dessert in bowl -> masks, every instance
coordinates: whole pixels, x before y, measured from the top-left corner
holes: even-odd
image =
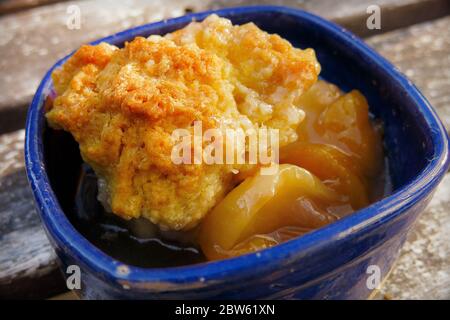
[[[27,124],[27,169],[47,230],[64,264],[78,264],[83,271],[83,296],[121,298],[282,298],[320,298],[367,297],[371,290],[365,286],[365,270],[369,264],[377,264],[383,273],[387,272],[399,250],[409,226],[426,203],[447,166],[447,137],[438,119],[422,97],[396,70],[358,40],[336,26],[301,11],[276,7],[221,9],[217,14],[231,21],[206,13],[175,19],[130,30],[83,47],[50,70],[34,98]],[[263,174],[273,163],[254,162],[250,163],[175,163],[171,157],[174,147],[173,130],[181,128],[191,133],[199,121],[205,129],[276,129],[279,136],[279,166],[270,174]],[[213,141],[202,141],[201,146],[208,147]],[[244,160],[248,158],[249,149],[244,148]],[[383,154],[382,135],[385,146],[386,162]],[[231,142],[225,137],[225,149]]]

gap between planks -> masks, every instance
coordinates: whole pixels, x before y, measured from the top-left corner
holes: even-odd
[[[12,133],[0,135],[0,297],[24,297],[26,291],[30,292],[30,287],[35,286],[35,297],[43,298],[63,291],[63,282],[57,267],[55,256],[46,238],[33,205],[31,193],[27,184],[23,165],[23,129]],[[424,213],[411,233],[391,276],[385,282],[382,292],[395,298],[450,298],[449,289],[448,258],[450,254],[450,218],[447,213],[450,206],[450,176],[447,175],[428,209]],[[448,36],[450,29],[450,17],[440,19],[366,39],[368,43],[389,59],[415,82],[435,107],[449,129],[450,125],[450,40]],[[14,245],[21,243],[26,247],[26,240],[31,234],[39,240],[31,250],[20,250]],[[9,249],[15,252],[14,261],[11,265],[11,257],[7,253]],[[25,242],[20,242],[19,237]]]

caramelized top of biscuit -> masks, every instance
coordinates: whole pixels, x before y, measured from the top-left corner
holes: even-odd
[[[230,21],[213,15],[201,22],[194,22],[182,29],[164,37],[151,36],[147,39],[139,37],[119,48],[105,43],[94,46],[82,46],[62,67],[52,74],[57,96],[51,109],[46,115],[50,126],[70,131],[79,144],[82,158],[92,166],[101,180],[104,203],[114,213],[126,219],[144,217],[166,229],[180,230],[194,227],[234,185],[233,170],[248,170],[248,166],[239,165],[175,164],[171,159],[171,152],[176,142],[172,137],[172,131],[182,128],[192,132],[194,122],[199,121],[204,131],[210,128],[254,129],[266,127],[280,130],[280,147],[297,139],[296,129],[305,114],[294,101],[317,80],[320,68],[313,51],[296,49],[277,35],[269,35],[252,24],[233,26]]]

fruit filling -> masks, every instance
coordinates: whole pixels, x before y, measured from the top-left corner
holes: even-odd
[[[170,238],[171,243],[178,238],[189,244],[189,249],[200,248],[207,260],[225,259],[267,248],[322,227],[370,204],[381,195],[379,188],[383,170],[382,126],[371,117],[367,100],[359,91],[342,92],[337,86],[318,79],[321,68],[313,49],[298,49],[278,35],[267,33],[252,23],[234,25],[228,20],[212,15],[201,22],[192,22],[184,28],[163,36],[137,37],[120,48],[106,43],[82,47],[59,69],[52,74],[56,97],[45,114],[52,129],[68,131],[79,146],[81,158],[98,180],[98,199],[104,211],[101,216],[109,215],[133,227],[128,231],[137,239],[144,235],[157,238],[151,245]],[[261,160],[262,144],[258,144],[259,157],[251,158],[251,146],[246,144],[248,137],[236,144],[245,148],[230,158],[246,161],[231,163],[219,163],[221,153],[236,142],[227,136],[219,138],[215,134],[196,136],[198,125],[210,133],[272,130],[277,132],[277,143],[267,147],[272,160],[266,163]],[[178,138],[186,135],[173,135],[176,130],[195,136],[193,146],[179,148]],[[186,150],[189,159],[192,155],[200,162],[188,163],[173,160],[174,150]],[[212,150],[210,161],[200,161],[198,147],[202,150]],[[91,230],[85,219],[83,230]],[[220,141],[224,143],[223,147],[214,148]]]

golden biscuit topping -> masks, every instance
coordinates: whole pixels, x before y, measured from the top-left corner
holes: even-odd
[[[151,36],[147,39],[139,37],[119,48],[103,43],[96,46],[83,46],[58,70],[52,74],[57,96],[46,116],[51,127],[68,130],[79,144],[82,158],[92,166],[101,181],[100,185],[105,205],[114,213],[126,219],[144,217],[163,228],[179,230],[192,228],[212,209],[235,184],[232,171],[249,168],[241,165],[176,164],[170,159],[175,142],[172,136],[173,130],[182,128],[192,132],[194,122],[201,122],[204,131],[209,128],[256,128],[266,127],[280,130],[280,147],[297,140],[297,127],[305,115],[295,102],[317,79],[320,68],[313,51],[296,49],[277,35],[269,35],[252,24],[233,26],[230,21],[213,15],[201,22],[194,22],[182,29],[164,37]]]

